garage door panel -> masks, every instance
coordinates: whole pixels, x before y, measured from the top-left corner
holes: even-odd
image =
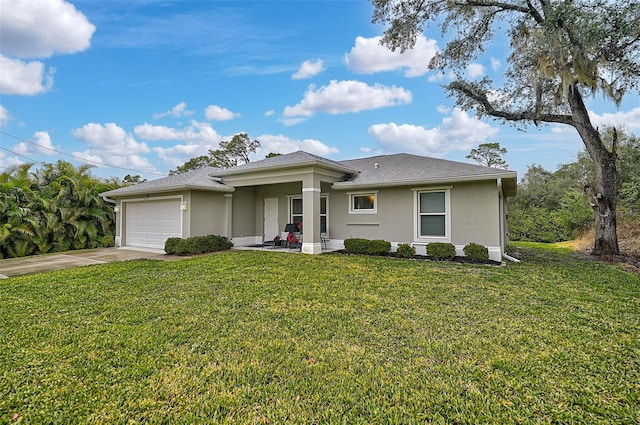
[[[164,248],[165,240],[171,237],[182,237],[182,213],[179,199],[171,199],[165,200],[138,202],[131,202],[126,204],[126,235],[125,244],[128,246]]]

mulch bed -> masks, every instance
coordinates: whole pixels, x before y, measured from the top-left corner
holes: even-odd
[[[503,263],[499,262],[490,260],[486,261],[477,261],[470,258],[466,257],[457,256],[452,259],[448,260],[439,260],[432,257],[421,255],[416,255],[410,258],[405,258],[414,260],[423,261],[452,263],[471,264],[479,264],[500,266]],[[330,254],[340,254],[345,255],[364,256],[381,257],[398,258],[403,258],[398,256],[396,252],[392,252],[385,254],[356,254],[350,253],[343,249],[343,250],[334,251]]]

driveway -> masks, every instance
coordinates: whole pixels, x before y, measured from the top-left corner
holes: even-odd
[[[138,259],[173,260],[185,258],[166,255],[163,250],[151,249],[113,248],[102,248],[96,249],[83,250],[52,254],[6,259],[0,260],[0,279],[9,277],[50,271],[83,266],[94,264],[101,264],[118,261],[124,261]]]

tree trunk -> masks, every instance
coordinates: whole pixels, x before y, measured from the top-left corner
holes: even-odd
[[[587,110],[577,86],[573,85],[568,95],[568,99],[575,127],[582,139],[595,167],[596,188],[590,193],[595,216],[595,236],[594,247],[592,251],[592,255],[619,255],[619,249],[617,237],[616,223],[617,183],[616,156],[615,149],[609,151],[602,141],[598,130],[594,128],[589,118]]]

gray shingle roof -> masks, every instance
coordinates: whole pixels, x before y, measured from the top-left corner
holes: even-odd
[[[516,178],[516,173],[512,171],[447,160],[402,153],[342,161],[346,165],[359,171],[351,180],[334,184],[335,187],[348,187],[386,185],[411,184],[452,181],[480,180],[500,177],[509,178]]]
[[[175,190],[190,189],[196,189],[218,191],[233,191],[233,188],[225,185],[221,182],[209,176],[214,173],[219,169],[211,167],[207,167],[162,178],[117,189],[102,193],[103,196],[110,197],[126,196],[140,194],[166,192]]]
[[[352,173],[357,171],[352,169],[340,161],[336,161],[332,160],[302,151],[297,151],[289,154],[280,155],[222,170],[218,169],[211,175],[221,176],[260,171],[266,169],[274,169],[316,164],[342,171],[346,173]]]
[[[499,178],[512,179],[515,191],[516,172],[447,160],[407,154],[396,154],[341,161],[335,161],[302,151],[289,153],[227,169],[223,169],[208,167],[113,190],[101,194],[107,197],[116,197],[190,189],[231,192],[234,188],[224,183],[224,176],[256,172],[269,169],[283,169],[308,165],[316,165],[335,170],[345,174],[345,180],[334,184],[335,189],[416,184],[434,184],[445,182],[480,180]]]

